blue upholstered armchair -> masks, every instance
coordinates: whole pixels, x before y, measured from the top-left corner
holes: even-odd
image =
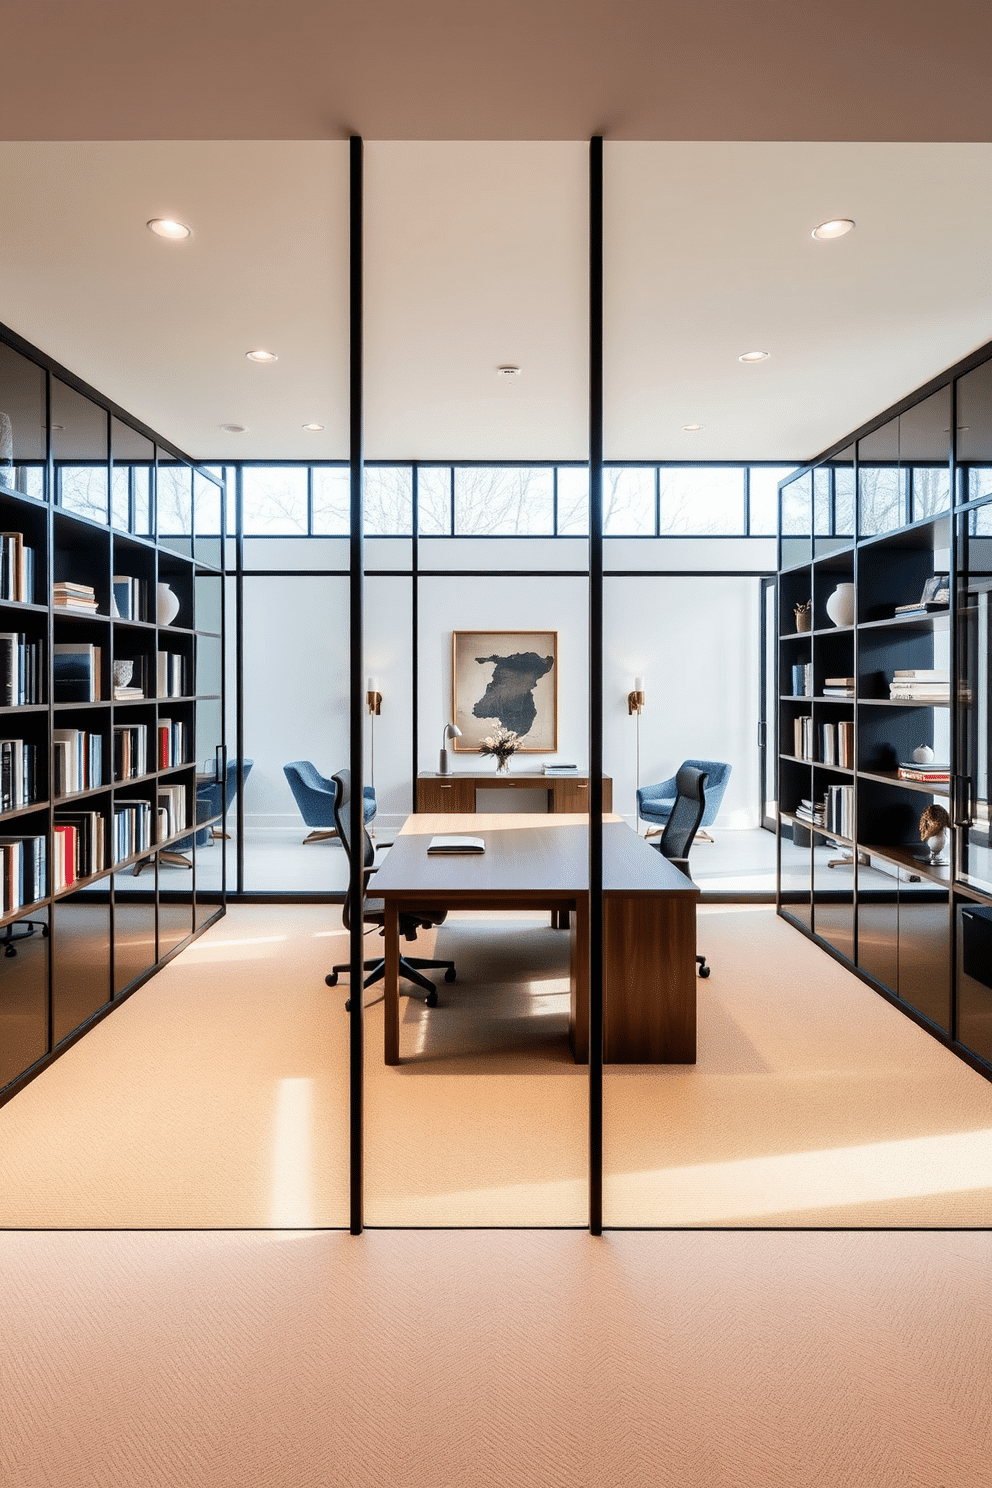
[[[305,823],[311,829],[303,844],[336,837],[333,808],[336,791],[335,781],[323,777],[311,762],[300,760],[284,765],[284,772]],[[367,826],[374,818],[377,810],[374,789],[366,785],[364,792],[364,821]]]
[[[704,787],[706,806],[700,825],[701,829],[714,824],[732,769],[731,765],[723,762],[697,759],[686,759],[683,764],[705,773]],[[638,816],[661,829],[667,821],[676,797],[676,774],[660,783],[640,788],[636,793]],[[699,836],[709,835],[699,831]]]
[[[204,819],[201,812],[200,802],[206,807],[206,820],[220,816],[225,809],[229,815],[237,791],[238,777],[238,760],[228,760],[224,781],[218,776],[215,780],[202,783],[197,788],[198,820]],[[245,757],[242,762],[244,778],[246,781],[253,765],[253,759]],[[216,836],[221,836],[221,828],[215,827],[212,832]],[[199,845],[199,833],[197,840]]]

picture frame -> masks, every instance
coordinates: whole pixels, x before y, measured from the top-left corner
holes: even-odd
[[[920,601],[921,605],[931,603],[949,603],[949,575],[945,573],[936,573],[926,581]]]
[[[451,742],[457,752],[477,752],[483,739],[501,725],[520,735],[519,753],[556,753],[558,745],[558,631],[489,630],[452,632],[452,720],[462,733]]]

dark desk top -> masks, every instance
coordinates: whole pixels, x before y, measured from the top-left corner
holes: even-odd
[[[376,897],[407,897],[411,892],[442,897],[453,907],[459,897],[512,896],[575,895],[588,888],[588,824],[585,816],[526,814],[425,814],[410,816],[370,883],[369,893]],[[697,887],[621,820],[604,820],[604,891],[619,894],[699,894]],[[483,837],[487,849],[482,855],[427,855],[427,845],[433,836],[448,834]]]

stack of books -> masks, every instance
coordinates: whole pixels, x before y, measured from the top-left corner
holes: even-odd
[[[184,655],[160,650],[157,654],[157,697],[181,697],[186,695],[186,668]]]
[[[46,841],[44,836],[0,837],[0,914],[6,915],[43,898],[45,894]]]
[[[828,787],[824,805],[823,825],[830,833],[849,840],[854,840],[854,787],[850,785],[834,785]]]
[[[186,763],[186,724],[182,721],[161,717],[157,729],[157,765],[161,770]]]
[[[152,809],[149,800],[116,800],[114,808],[114,862],[121,862],[138,853],[149,850],[152,845]]]
[[[543,767],[543,774],[552,776],[564,776],[577,775],[578,767],[574,764],[553,762],[551,763],[545,763]]]
[[[18,739],[0,741],[0,810],[9,811],[32,804],[37,800],[37,745]]]
[[[103,784],[102,757],[102,735],[74,728],[53,730],[53,795],[59,797],[99,787]]]
[[[28,641],[24,633],[0,633],[0,706],[25,706],[44,702],[43,669],[44,646],[41,641]]]
[[[912,761],[900,762],[898,769],[898,778],[920,783],[949,784],[950,773],[949,765],[935,762],[922,764]]]
[[[81,642],[55,642],[53,649],[53,682],[55,702],[86,702],[99,701],[101,694],[101,647]]]
[[[815,802],[811,799],[803,798],[796,809],[795,814],[797,819],[811,826],[818,827],[823,827],[826,808],[825,801]]]
[[[950,699],[950,683],[948,669],[900,669],[895,671],[890,686],[890,696],[894,701],[948,703]]]
[[[112,580],[114,605],[119,618],[130,621],[148,621],[148,586],[145,580],[126,575],[114,575]]]
[[[813,716],[801,716],[794,719],[794,743],[793,752],[796,758],[806,760],[813,760]]]
[[[158,814],[158,841],[164,842],[184,831],[188,825],[186,805],[186,788],[181,785],[159,785],[157,798]]]
[[[803,664],[795,664],[792,668],[792,695],[798,697],[813,697],[813,667],[811,662]]]
[[[94,614],[99,610],[94,588],[88,585],[65,581],[57,581],[53,587],[53,604],[55,608],[67,609]]]
[[[18,602],[34,602],[34,550],[25,544],[23,536],[20,532],[0,532],[0,599]]]
[[[822,696],[827,697],[853,698],[855,694],[855,678],[850,676],[845,678],[826,678],[823,685]]]
[[[824,764],[853,768],[854,743],[853,738],[853,721],[848,720],[834,724],[826,723],[821,726],[821,759]]]
[[[73,813],[56,813],[54,817],[53,848],[53,892],[69,887],[79,880],[101,873],[105,866],[105,843],[103,818],[97,811]]]
[[[113,771],[115,780],[123,780],[136,778],[148,772],[148,727],[145,723],[132,725],[115,725],[113,729]]]

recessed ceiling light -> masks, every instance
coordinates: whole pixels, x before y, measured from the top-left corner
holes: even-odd
[[[738,358],[739,361],[746,364],[756,363],[768,359],[770,352],[759,350],[753,350],[742,354]]]
[[[831,219],[819,225],[812,230],[811,236],[815,239],[821,241],[836,239],[848,234],[856,225],[852,219]]]
[[[497,376],[504,378],[511,378],[521,375],[521,368],[516,365],[505,364],[507,365],[502,365],[497,368]]]
[[[314,422],[305,424],[302,426],[305,431],[318,432],[323,431],[325,426],[322,424]]]
[[[224,423],[219,426],[223,431],[231,433],[239,434],[248,432],[247,427],[236,423]]]
[[[167,218],[155,218],[147,222],[147,226],[154,234],[163,238],[176,241],[190,237],[191,233],[189,226],[176,220]]]
[[[262,349],[256,349],[250,351],[245,354],[247,358],[257,363],[270,363],[278,360],[278,355],[270,351]]]
[[[64,431],[64,426],[60,424],[54,424],[54,423],[50,426],[52,431],[57,431],[61,432]]]
[[[696,432],[701,431],[704,426],[697,423],[693,423],[682,426],[684,432]]]

